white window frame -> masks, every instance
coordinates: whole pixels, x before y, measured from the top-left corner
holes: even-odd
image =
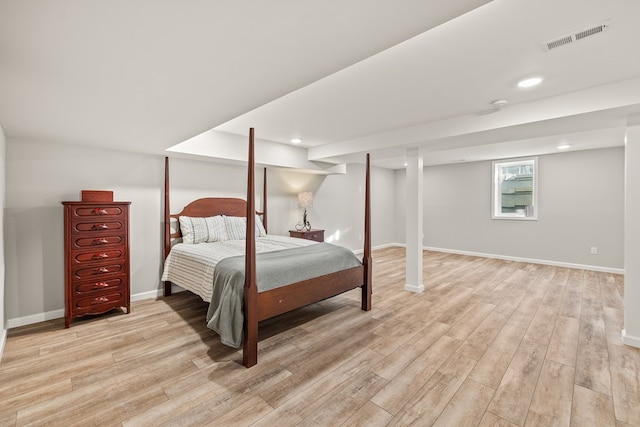
[[[524,158],[496,160],[492,162],[492,176],[493,180],[492,187],[492,219],[523,220],[537,220],[539,208],[538,197],[538,157],[528,157]],[[501,167],[508,166],[524,165],[529,164],[533,166],[533,176],[532,183],[533,187],[532,194],[532,205],[531,209],[526,209],[521,212],[505,213],[502,212],[502,180],[500,174]]]

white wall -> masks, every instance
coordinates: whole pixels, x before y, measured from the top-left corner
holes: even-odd
[[[0,360],[1,360],[6,339],[5,314],[5,269],[4,246],[4,226],[0,226]],[[2,127],[0,124],[0,225],[3,225],[4,212],[6,203],[5,198],[6,187],[5,183],[6,153],[6,144],[4,132]]]
[[[131,295],[153,296],[159,289],[162,264],[163,226],[162,201],[164,177],[164,157],[70,145],[8,139],[6,158],[7,185],[5,217],[6,273],[5,295],[7,327],[64,316],[63,213],[61,200],[78,200],[82,189],[113,189],[115,200],[132,201],[130,213]],[[296,196],[298,191],[315,191],[314,208],[308,212],[314,228],[327,228],[327,237],[340,231],[342,237],[334,242],[352,249],[359,249],[362,245],[356,230],[363,228],[363,197],[354,196],[364,181],[364,167],[357,165],[349,166],[347,175],[324,176],[269,169],[268,176],[269,233],[286,235],[299,219]],[[171,160],[171,204],[173,213],[177,213],[185,203],[199,197],[209,196],[246,197],[246,167],[176,158]],[[393,235],[388,225],[393,223],[394,209],[384,202],[393,198],[393,172],[373,169],[372,180],[380,189],[382,196],[374,195],[373,243],[379,245],[391,243]],[[257,206],[261,209],[262,169],[256,169]]]
[[[355,251],[363,248],[364,219],[364,201],[365,167],[359,164],[349,164],[347,168],[347,175],[331,175],[324,177],[320,187],[314,191],[314,207],[308,210],[312,227],[325,229],[325,239],[330,242],[337,243]],[[372,245],[376,247],[394,242],[393,224],[395,220],[395,210],[392,204],[394,193],[394,171],[377,168],[371,168],[371,203]]]
[[[270,234],[287,235],[302,218],[302,210],[297,207],[297,193],[304,191],[314,192],[314,206],[307,209],[312,228],[325,229],[325,240],[355,250],[361,249],[363,244],[364,218],[364,197],[365,165],[353,164],[347,166],[347,175],[323,175],[303,173],[280,169],[268,169],[267,176],[268,208],[268,229]],[[192,200],[213,194],[223,197],[246,197],[246,169],[241,167],[218,164],[181,159],[170,159],[171,201],[172,206],[182,206]],[[372,199],[372,245],[377,246],[392,243],[394,236],[393,227],[395,208],[389,201],[393,200],[394,182],[394,172],[386,169],[372,168],[371,173]],[[259,166],[256,170],[256,205],[258,210],[262,209],[263,168]],[[197,176],[200,181],[194,181],[193,176]],[[178,212],[172,207],[172,212]]]
[[[161,186],[163,179],[163,163],[160,157],[78,146],[7,139],[7,207],[5,212],[6,282],[5,294],[7,309],[8,327],[16,326],[12,319],[29,317],[22,321],[29,323],[64,315],[63,210],[60,202],[80,200],[80,189],[103,190],[114,190],[114,199],[118,201],[131,201],[130,219],[131,293],[135,294],[156,289],[159,282],[162,237]]]
[[[624,147],[597,150],[581,151],[539,156],[538,221],[491,220],[491,162],[475,162],[426,167],[424,178],[424,246],[465,252],[616,269],[624,268]],[[397,234],[404,226],[404,207],[400,202],[396,214],[396,240],[404,243],[404,233]],[[396,171],[396,193],[404,184],[404,171]],[[598,247],[598,255],[590,255],[590,247]]]

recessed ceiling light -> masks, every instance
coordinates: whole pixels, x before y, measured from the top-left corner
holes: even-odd
[[[528,88],[533,87],[541,83],[542,82],[542,78],[538,77],[532,77],[534,78],[530,78],[522,80],[518,82],[517,86],[521,88]]]
[[[492,107],[498,110],[503,108],[507,106],[508,102],[507,100],[502,99],[498,99],[491,102]]]
[[[565,150],[570,148],[571,146],[572,145],[568,144],[564,143],[566,144],[561,144],[557,146],[557,149],[561,150]]]
[[[298,144],[302,142],[302,139],[298,138],[292,138],[291,141],[291,143]]]

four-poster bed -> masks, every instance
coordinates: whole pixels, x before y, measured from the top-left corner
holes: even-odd
[[[266,236],[266,168],[263,183],[263,212],[256,212],[254,184],[255,180],[254,131],[251,127],[249,137],[247,189],[247,200],[231,198],[205,198],[190,202],[179,214],[170,214],[169,197],[169,162],[165,157],[165,233],[164,250],[165,254],[164,295],[171,296],[171,281],[181,286],[179,279],[167,280],[172,277],[167,271],[168,264],[177,264],[183,271],[188,269],[190,261],[180,262],[172,259],[179,256],[179,250],[172,252],[172,239],[184,237],[180,225],[188,231],[188,220],[198,219],[198,223],[206,222],[208,241],[216,242],[205,245],[175,245],[175,248],[197,247],[196,259],[198,263],[204,264],[202,277],[198,276],[196,280],[208,282],[216,274],[211,285],[216,299],[223,290],[232,289],[241,295],[224,299],[239,299],[230,306],[221,306],[219,302],[211,303],[207,317],[209,327],[219,332],[224,344],[238,346],[225,342],[225,335],[211,323],[231,323],[232,335],[240,329],[233,330],[233,321],[227,320],[224,313],[239,311],[240,316],[244,366],[250,367],[257,364],[258,322],[322,300],[359,287],[362,295],[361,308],[367,311],[371,309],[372,269],[370,226],[370,162],[368,153],[366,158],[364,255],[361,261],[353,256],[350,250],[326,243],[318,243],[278,236]],[[222,223],[226,225],[229,234],[229,221],[239,218],[247,225],[239,235],[245,241],[232,240],[229,244],[237,247],[227,250],[246,256],[224,258],[211,263],[205,260],[208,246],[215,247],[220,239],[210,236],[217,227],[224,234]],[[275,258],[282,257],[289,259],[296,256],[320,256],[325,261],[312,264],[321,266],[311,277],[309,271],[294,268],[301,263],[284,263]],[[256,265],[256,235],[258,235],[259,261]],[[171,233],[172,217],[178,226],[177,232]],[[289,276],[275,279],[274,272]],[[292,246],[302,247],[263,253]],[[232,287],[233,280],[242,282]],[[193,290],[204,298],[203,293]],[[245,248],[237,249],[241,243]],[[239,343],[239,336],[234,339]]]

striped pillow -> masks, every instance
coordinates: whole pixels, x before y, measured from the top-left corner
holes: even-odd
[[[259,215],[256,215],[256,235],[259,237],[263,237],[267,236],[267,233],[265,229],[261,219]]]
[[[246,239],[246,217],[236,217],[224,216],[226,234],[229,240],[242,240]],[[263,237],[267,235],[266,231],[259,216],[256,214],[256,237]]]
[[[200,217],[194,217],[180,216],[179,219],[183,243],[190,244],[195,244],[205,242],[214,242],[228,240],[225,229],[225,223],[223,217],[219,215],[218,216],[202,218]]]

